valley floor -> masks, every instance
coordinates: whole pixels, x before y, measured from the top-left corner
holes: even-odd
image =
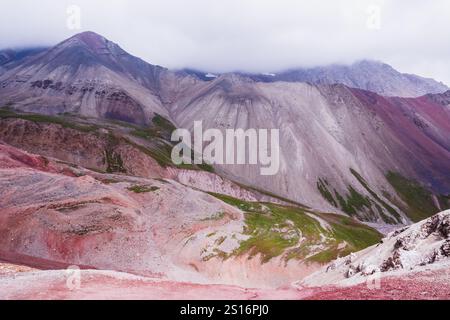
[[[430,270],[399,276],[391,276],[382,278],[379,288],[369,288],[366,283],[345,287],[338,287],[330,286],[313,288],[290,286],[274,289],[241,288],[236,286],[216,285],[207,285],[184,282],[178,282],[145,277],[112,271],[90,270],[80,270],[80,287],[70,290],[70,276],[66,270],[40,270],[25,266],[8,263],[0,262],[0,299],[29,300],[64,300],[107,299],[116,300],[120,299],[131,300],[275,300],[377,300],[381,299],[394,300],[450,300],[450,273],[445,270]]]
[[[277,289],[248,289],[235,286],[215,285],[206,285],[178,282],[145,277],[112,271],[86,270],[81,271],[80,289],[70,289],[68,285],[69,276],[66,270],[39,270],[7,263],[0,263],[0,299],[23,300],[86,300],[109,299],[116,300],[120,299],[129,300],[201,300],[205,299],[212,300],[237,300],[272,299],[295,300],[305,298],[306,294],[293,288]]]

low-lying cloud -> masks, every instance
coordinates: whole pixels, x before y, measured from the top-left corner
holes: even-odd
[[[89,30],[97,32],[118,43],[126,50],[152,63],[172,68],[190,67],[215,72],[237,71],[270,72],[301,66],[311,66],[335,63],[348,63],[361,59],[373,59],[385,61],[401,71],[432,77],[450,84],[450,44],[448,40],[450,27],[450,0],[425,1],[421,0],[334,0],[325,1],[279,0],[226,0],[221,1],[201,0],[126,0],[41,0],[37,2],[29,0],[17,0],[2,3],[0,25],[0,48],[52,45],[78,32]],[[81,8],[81,30],[75,30],[67,28],[67,9],[71,4]]]

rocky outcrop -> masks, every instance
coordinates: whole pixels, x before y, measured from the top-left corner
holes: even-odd
[[[391,233],[379,244],[347,257],[341,258],[333,262],[325,269],[316,273],[305,279],[304,283],[310,285],[339,284],[348,285],[366,281],[368,276],[377,275],[381,277],[397,276],[401,277],[418,272],[422,272],[431,268],[435,270],[445,270],[450,264],[450,256],[449,252],[450,236],[449,230],[450,222],[450,209],[421,222],[398,230]]]

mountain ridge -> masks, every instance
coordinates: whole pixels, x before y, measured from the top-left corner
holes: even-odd
[[[427,94],[433,94],[442,93],[450,89],[447,85],[434,79],[422,77],[411,73],[403,73],[396,70],[391,66],[381,61],[375,60],[362,59],[349,64],[341,64],[337,63],[320,66],[291,68],[271,73],[232,72],[220,73],[212,73],[188,67],[183,69],[170,71],[181,76],[191,76],[203,81],[210,81],[225,74],[240,74],[256,81],[267,82],[283,81],[288,82],[308,82],[314,84],[334,84],[341,83],[351,87],[372,91],[385,96],[418,97]],[[139,79],[139,82],[148,88],[161,90],[156,84],[158,75],[164,71],[169,71],[169,69],[149,63],[137,57],[130,55],[117,44],[92,31],[87,31],[75,35],[57,44],[54,48],[67,43],[73,43],[83,44],[88,47],[97,55],[115,57],[114,66],[119,67],[119,71],[129,71],[132,77]],[[2,50],[0,54],[0,75],[15,65],[9,66],[7,70],[3,65],[11,59],[11,53],[15,50]],[[29,56],[43,51],[45,49],[23,49],[16,52]],[[121,56],[134,58],[140,61],[137,67],[120,59]],[[144,73],[151,76],[149,81]],[[123,61],[126,65],[116,64]],[[111,61],[107,61],[110,66]]]
[[[431,78],[422,77],[414,74],[402,73],[396,70],[392,66],[380,61],[363,59],[350,64],[333,64],[321,66],[293,68],[277,72],[260,74],[256,73],[236,72],[256,81],[265,82],[304,82],[314,84],[343,84],[349,87],[372,91],[384,96],[417,97],[431,93],[442,93],[450,89],[448,86]],[[203,80],[213,80],[214,78],[207,79],[205,76],[207,73],[191,69],[185,69],[183,70]]]

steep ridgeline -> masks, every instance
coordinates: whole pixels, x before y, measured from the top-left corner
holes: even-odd
[[[10,104],[25,111],[30,111],[48,114],[55,114],[67,112],[75,112],[83,115],[94,116],[123,120],[141,124],[148,123],[153,113],[166,114],[159,98],[160,75],[165,72],[164,68],[154,66],[128,54],[117,45],[92,32],[86,32],[73,37],[38,55],[34,56],[0,76],[0,99],[6,104]]]

